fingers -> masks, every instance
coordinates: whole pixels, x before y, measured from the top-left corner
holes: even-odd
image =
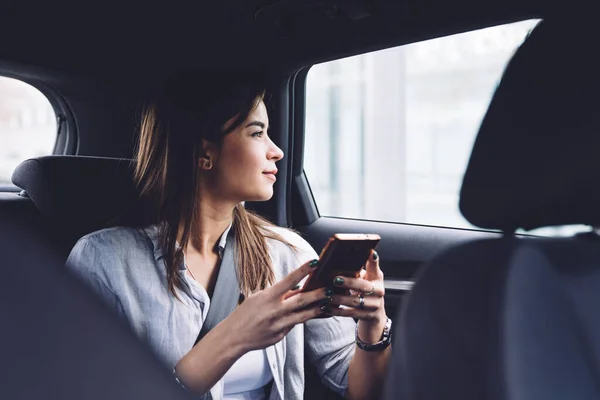
[[[284,310],[283,315],[278,322],[288,331],[296,325],[317,317],[324,315],[327,305],[331,303],[332,299],[333,290],[328,288],[321,288],[309,292],[293,294],[283,301],[284,305]],[[331,307],[337,307],[335,305]]]
[[[380,315],[381,311],[379,309],[375,310],[360,309],[354,308],[342,308],[344,307],[337,308],[334,306],[324,306],[323,309],[323,314],[329,316],[333,316],[350,317],[362,320],[377,319]]]
[[[307,262],[287,275],[286,277],[274,285],[270,288],[268,290],[278,296],[283,296],[287,294],[291,290],[299,290],[295,288],[303,279],[313,271],[314,271],[318,264],[318,260],[312,260]]]
[[[284,301],[284,306],[287,312],[291,312],[305,308],[315,303],[320,302],[320,306],[331,302],[333,293],[333,290],[329,288],[321,288],[309,292],[303,293],[298,293],[294,295],[289,296],[288,295]]]
[[[372,250],[371,255],[368,260],[366,264],[365,268],[367,272],[366,276],[371,279],[375,279],[379,278],[383,276],[383,274],[379,266],[379,258],[378,253],[374,250]]]
[[[350,290],[354,293],[355,292],[369,293],[369,295],[364,298],[372,296],[377,297],[381,297],[385,295],[385,290],[382,284],[382,280],[376,280],[372,281],[361,278],[352,278],[339,276],[335,278],[333,283],[336,287],[345,288]],[[373,293],[369,292],[373,291]]]
[[[284,300],[296,295],[297,294],[302,292],[301,288],[302,289],[300,284],[297,285],[286,293],[285,293],[283,298]]]
[[[360,308],[360,298],[358,295],[352,296],[337,295],[333,295],[331,303],[333,305],[339,305],[356,308]],[[383,299],[380,297],[364,296],[364,305],[363,309],[369,311],[373,311],[382,308],[383,304]]]
[[[324,310],[328,307],[324,305],[314,305],[310,307],[290,314],[282,318],[282,323],[287,327],[291,328],[296,325],[318,317],[324,315]]]

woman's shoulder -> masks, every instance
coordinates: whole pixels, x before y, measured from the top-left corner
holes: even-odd
[[[314,250],[310,244],[297,232],[292,229],[276,226],[265,226],[265,230],[266,229],[283,239],[285,241],[278,240],[274,238],[269,238],[267,239],[270,244],[278,243],[291,250],[295,249],[302,252],[314,252]]]
[[[304,263],[317,258],[318,256],[312,246],[298,233],[291,229],[275,226],[264,227],[278,237],[268,237],[267,241],[274,264],[275,268],[281,269],[282,276],[290,272]]]
[[[127,250],[137,243],[146,243],[149,239],[149,234],[146,232],[152,228],[137,228],[117,226],[99,230],[88,234],[79,239],[78,244],[82,244],[91,245],[96,248],[102,249],[106,247],[110,248],[113,252],[122,249]]]
[[[122,269],[121,265],[131,260],[151,261],[153,245],[150,237],[148,233],[149,228],[141,229],[126,227],[112,227],[96,231],[86,235],[79,239],[71,251],[66,265],[74,269],[82,269],[93,268],[97,271],[107,269],[111,271]],[[106,274],[110,271],[104,271]]]

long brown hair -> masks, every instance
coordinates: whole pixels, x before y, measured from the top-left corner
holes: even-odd
[[[265,86],[257,74],[223,73],[205,78],[188,72],[169,80],[161,91],[142,113],[134,174],[134,180],[139,189],[142,201],[149,206],[151,223],[159,225],[160,244],[164,255],[169,290],[177,297],[176,289],[181,288],[182,282],[177,269],[183,261],[183,253],[197,228],[200,194],[200,169],[198,164],[203,154],[202,138],[219,146],[225,136],[240,125],[265,97]],[[266,237],[287,243],[284,238],[269,229],[273,225],[266,220],[246,210],[242,204],[238,204],[233,211],[233,228],[236,242],[238,277],[242,294],[247,296],[274,283],[275,278],[267,245]],[[183,223],[183,232],[178,246],[179,225]]]

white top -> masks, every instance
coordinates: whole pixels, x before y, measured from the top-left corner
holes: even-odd
[[[265,350],[254,350],[245,354],[235,362],[229,370],[224,376],[224,400],[262,400],[266,398],[265,386],[274,378],[270,370]]]

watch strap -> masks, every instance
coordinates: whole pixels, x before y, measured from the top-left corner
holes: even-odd
[[[358,335],[358,324],[357,324],[355,333],[355,337],[356,345],[362,350],[370,352],[383,350],[388,347],[391,343],[391,330],[392,322],[390,318],[387,318],[383,333],[380,341],[376,343],[366,343],[361,340]]]

